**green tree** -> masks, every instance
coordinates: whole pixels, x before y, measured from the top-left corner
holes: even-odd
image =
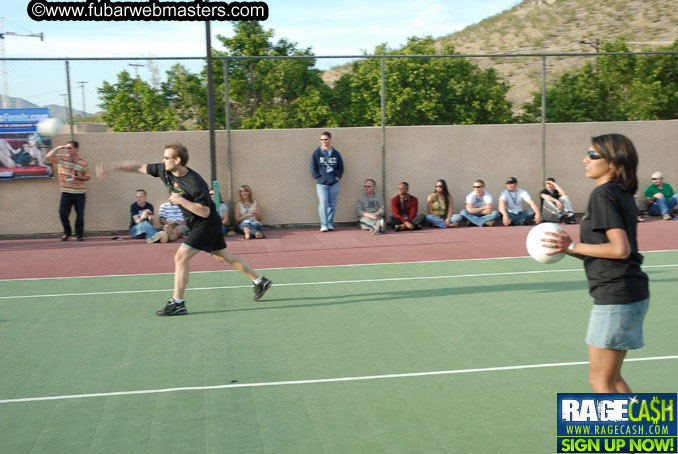
[[[579,68],[564,72],[546,92],[547,122],[615,121],[654,120],[678,118],[678,55],[672,54],[650,55],[598,56],[598,72],[592,64],[588,63]],[[525,113],[520,119],[524,122],[538,121],[541,114],[541,93],[535,93],[533,101],[524,105]],[[603,52],[628,52],[629,50],[623,38],[603,45]],[[670,46],[657,49],[678,51],[678,40]]]
[[[386,108],[386,123],[390,125],[426,125],[449,124],[508,123],[512,120],[511,105],[506,99],[508,84],[499,81],[494,69],[483,70],[464,58],[390,58],[385,60]],[[381,63],[379,58],[368,58],[354,63],[351,70],[340,78],[335,87],[332,107],[337,112],[339,125],[344,126],[364,126],[381,124]],[[422,38],[411,37],[403,48],[394,50],[382,45],[376,48],[375,55],[432,55],[438,53],[431,36]],[[443,48],[443,53],[454,54],[454,47],[450,43]]]
[[[117,81],[112,84],[105,82],[98,90],[102,100],[100,105],[105,112],[101,117],[108,127],[117,132],[148,131],[160,131],[176,128],[176,118],[163,94],[155,91],[145,82],[138,77],[132,78],[127,71],[123,71],[117,75]]]
[[[318,69],[314,69],[316,59],[310,58],[288,59],[259,59],[236,58],[229,60],[228,67],[233,126],[245,128],[278,127],[307,127],[328,125],[332,122],[329,107],[329,89],[324,85]],[[313,57],[310,48],[299,49],[296,44],[284,39],[272,42],[273,30],[264,30],[259,22],[239,22],[234,25],[235,35],[231,38],[216,36],[226,48],[226,52],[216,52],[217,56],[248,57],[264,56],[269,57]],[[219,67],[216,71],[223,92],[223,61],[219,61]],[[309,109],[303,115],[298,108],[302,105]]]

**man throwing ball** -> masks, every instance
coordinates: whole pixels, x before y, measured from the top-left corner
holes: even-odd
[[[142,164],[134,162],[120,162],[106,166],[99,164],[96,168],[96,175],[102,179],[107,171],[118,170],[147,174],[162,179],[169,191],[169,201],[180,207],[190,231],[184,243],[180,246],[175,255],[174,295],[164,308],[155,313],[160,316],[186,315],[187,311],[184,299],[184,294],[189,278],[189,262],[200,250],[211,254],[219,261],[230,265],[250,277],[254,284],[254,300],[258,301],[273,283],[269,280],[258,275],[246,261],[228,251],[221,232],[221,221],[216,208],[209,195],[209,187],[199,174],[186,166],[189,158],[187,148],[181,144],[176,143],[165,146],[163,162],[155,164]]]

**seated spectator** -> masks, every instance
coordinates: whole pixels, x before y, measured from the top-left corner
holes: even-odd
[[[361,229],[367,230],[374,234],[382,234],[385,230],[385,222],[384,218],[385,210],[385,203],[382,196],[375,193],[376,183],[374,179],[367,179],[364,183],[364,193],[359,196],[356,202],[356,212],[358,219],[358,223]]]
[[[189,230],[180,207],[169,202],[165,202],[160,206],[159,221],[163,229],[163,230],[146,241],[150,243],[159,242],[164,243],[170,241],[174,241],[188,235]]]
[[[515,225],[533,225],[542,221],[541,214],[537,208],[536,204],[527,191],[517,187],[517,179],[511,176],[506,182],[507,189],[503,191],[499,199],[499,210],[502,215],[502,222],[504,226]],[[523,202],[525,202],[531,207],[526,210],[523,210]]]
[[[387,224],[391,226],[395,231],[408,230],[421,230],[421,225],[425,220],[425,215],[417,215],[418,209],[418,199],[408,193],[409,187],[408,182],[401,182],[398,188],[399,194],[391,199],[391,209],[392,215]]]
[[[556,183],[554,178],[547,178],[545,182],[545,188],[540,192],[541,202],[541,211],[543,220],[549,222],[560,222],[561,220],[567,224],[576,224],[571,202],[563,189]]]
[[[491,227],[495,225],[496,220],[499,216],[499,212],[494,209],[493,198],[485,189],[485,184],[483,180],[479,179],[474,181],[473,186],[473,191],[468,194],[465,200],[466,204],[466,208],[462,210],[459,215],[472,224],[480,227],[485,226]]]
[[[442,228],[453,227],[458,227],[460,223],[452,221],[453,197],[450,195],[446,181],[441,179],[436,182],[434,193],[430,194],[427,199],[428,214],[425,217],[427,222],[434,227]]]
[[[218,209],[218,214],[221,218],[222,230],[222,235],[226,235],[228,233],[229,217],[229,212],[228,207],[223,201],[223,199],[220,194],[220,205]],[[210,188],[209,193],[211,199],[214,203],[215,196],[215,192],[213,188]]]
[[[138,189],[136,192],[136,201],[130,207],[130,214],[131,218],[130,223],[130,234],[132,238],[137,239],[151,238],[159,232],[152,226],[153,222],[154,208],[152,204],[147,202],[147,192],[143,189]]]
[[[251,188],[247,185],[242,185],[239,189],[239,200],[236,205],[235,211],[236,231],[244,235],[246,241],[253,237],[258,239],[265,238],[261,230],[262,226],[261,222],[262,216],[262,212],[261,207],[254,198]]]
[[[673,189],[670,184],[664,182],[664,177],[661,172],[657,171],[651,175],[652,183],[645,190],[646,203],[649,208],[649,215],[661,216],[665,220],[671,220],[671,211],[675,208],[678,203],[678,194],[674,193]]]

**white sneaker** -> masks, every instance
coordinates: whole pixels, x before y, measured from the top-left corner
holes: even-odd
[[[320,232],[328,232],[328,228],[326,227],[321,227],[320,230]]]
[[[385,232],[386,228],[385,223],[385,221],[382,217],[378,222],[378,228],[380,232],[381,233]]]

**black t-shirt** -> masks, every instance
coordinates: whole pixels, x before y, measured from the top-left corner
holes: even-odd
[[[558,190],[556,189],[552,192],[545,188],[540,193],[541,204],[541,208],[543,208],[544,200],[541,196],[541,194],[544,194],[553,197],[558,201],[561,196]]]
[[[616,183],[609,182],[595,188],[591,194],[586,212],[581,224],[581,242],[592,244],[603,244],[609,242],[605,232],[609,229],[623,229],[627,234],[631,248],[631,255],[625,259],[608,259],[585,256],[584,265],[590,288],[590,293],[596,304],[627,304],[641,301],[649,297],[648,277],[640,268],[644,257],[638,253],[637,238],[637,208],[632,194],[625,191]]]
[[[177,177],[170,172],[166,171],[163,163],[147,164],[147,173],[155,177],[159,177],[165,184],[169,192],[177,193],[181,195],[189,201],[198,203],[211,209],[208,217],[204,218],[197,215],[181,206],[180,207],[189,229],[193,230],[195,227],[215,224],[221,227],[221,221],[216,208],[209,196],[209,189],[207,184],[198,173],[189,168],[187,173],[183,176]]]
[[[136,224],[134,220],[134,215],[140,215],[144,210],[149,209],[154,214],[154,209],[153,205],[147,202],[143,207],[139,206],[137,202],[136,202],[131,205],[130,210],[130,229],[134,227]]]

